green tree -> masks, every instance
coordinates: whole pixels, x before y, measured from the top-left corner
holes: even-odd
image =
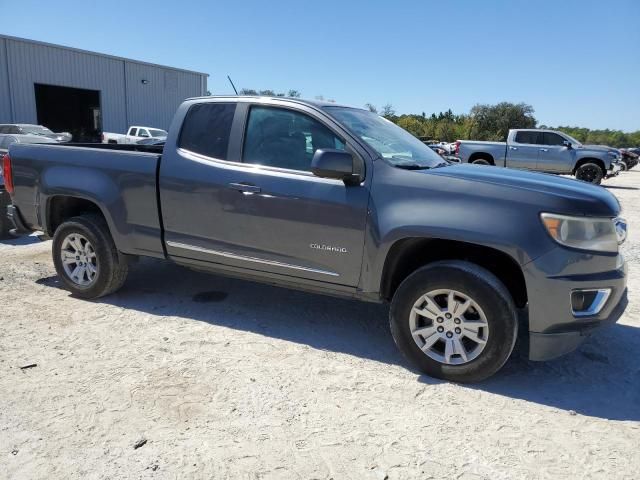
[[[381,115],[386,118],[391,120],[392,119],[396,116],[396,113],[394,107],[390,104],[388,103],[383,106],[381,111]]]
[[[478,104],[471,109],[470,114],[472,121],[472,126],[470,134],[476,140],[502,141],[506,140],[509,129],[518,128],[535,128],[537,123],[536,119],[533,115],[534,111],[533,107],[524,103],[515,104],[508,102],[502,102],[495,105]]]

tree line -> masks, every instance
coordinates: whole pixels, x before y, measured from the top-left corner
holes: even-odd
[[[424,141],[440,141],[451,142],[458,140],[505,141],[509,130],[513,128],[546,128],[563,131],[584,144],[598,144],[622,148],[627,147],[640,147],[640,131],[630,132],[609,129],[599,130],[569,126],[554,126],[538,125],[533,106],[524,103],[501,102],[496,104],[477,104],[466,114],[454,114],[451,109],[441,112],[428,115],[423,112],[419,114],[407,114],[397,115],[392,104],[385,104],[379,109],[371,103],[365,104],[365,108],[377,113],[398,125]],[[300,98],[302,92],[292,89],[285,92],[277,92],[273,90],[257,90],[243,87],[239,93],[243,95],[259,95]],[[325,100],[324,96],[318,95],[315,100]],[[328,99],[326,101],[332,102],[335,100]]]
[[[502,102],[494,105],[482,104],[475,105],[468,114],[455,114],[450,110],[436,114],[426,115],[425,113],[396,115],[392,105],[385,105],[381,115],[423,140],[452,142],[458,140],[505,141],[509,130],[513,128],[546,128],[565,132],[584,144],[592,144],[607,145],[620,148],[629,147],[640,147],[640,131],[630,132],[609,129],[599,130],[568,126],[555,126],[538,125],[533,106],[523,103]],[[375,106],[366,103],[365,107],[377,113]]]

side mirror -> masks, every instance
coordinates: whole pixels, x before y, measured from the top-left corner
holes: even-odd
[[[346,183],[358,183],[360,179],[358,174],[354,173],[354,160],[352,155],[346,151],[334,149],[318,149],[314,154],[311,164],[311,172],[318,177],[342,180]]]
[[[566,149],[572,149],[572,143],[570,141],[566,140],[564,140],[563,143],[564,146],[568,148]]]

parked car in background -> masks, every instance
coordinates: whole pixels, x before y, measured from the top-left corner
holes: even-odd
[[[633,168],[638,164],[639,160],[640,154],[632,151],[634,149],[620,149],[621,159],[622,164],[623,163],[623,170],[629,170]]]
[[[576,179],[599,185],[604,178],[616,175],[622,168],[619,163],[621,154],[608,147],[596,146],[585,146],[569,135],[558,131],[534,129],[510,129],[506,142],[462,141],[456,142],[456,153],[463,163],[471,163],[485,165],[491,165],[550,173],[575,175]]]
[[[47,138],[62,143],[72,141],[72,136],[70,133],[66,132],[55,133],[46,127],[41,125],[25,124],[0,124],[0,134],[21,135],[29,135]]]
[[[7,186],[14,204],[7,210],[20,231],[42,230],[52,238],[53,262],[63,285],[80,298],[98,298],[115,292],[125,283],[130,259],[139,256],[161,258],[196,269],[315,292],[375,302],[390,302],[390,328],[395,342],[408,359],[428,375],[460,382],[480,381],[498,371],[510,356],[519,333],[518,310],[526,308],[530,359],[547,360],[572,351],[597,327],[617,321],[627,305],[626,264],[618,249],[627,234],[617,198],[604,188],[555,176],[460,164],[450,165],[407,131],[367,110],[299,99],[231,96],[188,99],[178,109],[165,147],[135,145],[59,146],[13,145],[4,159]]]
[[[166,140],[165,138],[146,138],[136,142],[136,144],[141,145],[164,145],[164,144]]]
[[[137,143],[141,140],[150,139],[165,140],[167,136],[167,132],[165,130],[141,126],[131,126],[125,135],[115,133],[105,132],[102,133],[102,143],[123,144],[132,144]]]
[[[59,143],[59,142],[50,138],[37,135],[25,134],[19,134],[15,135],[9,134],[0,134],[0,150],[8,150],[9,146],[15,143],[27,144],[40,143]]]
[[[449,163],[460,163],[460,158],[450,153],[448,150],[441,148],[441,146],[434,144],[430,144],[432,145],[428,145],[433,151],[439,155]]]
[[[456,147],[456,142],[453,143],[441,141],[440,142],[434,141],[423,141],[426,145],[433,149],[438,148],[444,150],[448,154],[454,154]]]

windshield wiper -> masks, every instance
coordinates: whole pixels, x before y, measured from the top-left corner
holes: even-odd
[[[394,163],[393,165],[396,167],[403,169],[412,170],[419,170],[432,168],[432,167],[415,163]]]

